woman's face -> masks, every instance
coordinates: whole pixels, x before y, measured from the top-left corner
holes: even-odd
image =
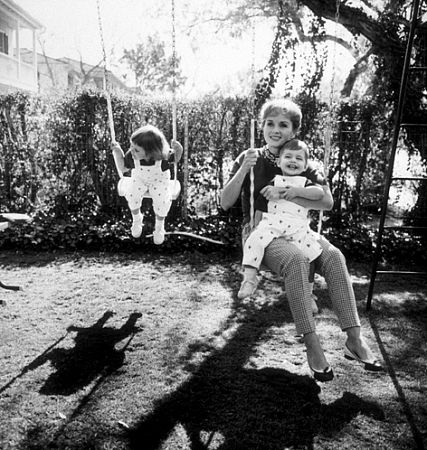
[[[295,134],[292,123],[288,115],[283,113],[279,113],[273,116],[269,116],[265,119],[263,129],[263,133],[265,141],[269,149],[277,149],[281,147],[284,143],[293,138]]]

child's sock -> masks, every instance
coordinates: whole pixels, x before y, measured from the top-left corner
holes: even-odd
[[[164,222],[165,222],[164,218],[160,218],[162,219],[156,217],[155,224],[155,228],[153,234],[153,240],[154,244],[159,245],[163,243],[165,238],[165,233]]]
[[[155,223],[155,231],[163,231],[164,233],[164,226],[165,220],[163,217],[162,219],[156,218]]]
[[[142,232],[143,215],[140,213],[136,214],[132,214],[133,223],[132,224],[131,231],[132,235],[134,238],[138,238],[141,236]]]

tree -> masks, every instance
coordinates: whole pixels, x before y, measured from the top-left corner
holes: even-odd
[[[138,90],[142,93],[167,90],[172,91],[175,83],[175,89],[177,89],[185,83],[185,77],[182,75],[180,67],[180,58],[176,55],[167,56],[165,50],[165,44],[156,33],[155,35],[148,36],[147,42],[138,44],[135,49],[128,50],[124,50],[124,54],[121,60],[125,62],[135,75]]]
[[[230,8],[223,8],[222,13],[208,19],[211,23],[216,22],[219,27],[229,24],[233,25],[235,34],[249,25],[255,17],[277,17],[278,22],[269,60],[266,65],[264,73],[257,87],[258,104],[263,103],[263,98],[269,95],[276,84],[281,66],[280,56],[289,44],[291,26],[301,42],[312,41],[333,41],[347,50],[355,57],[355,63],[343,85],[341,95],[347,97],[352,96],[357,80],[371,67],[372,75],[362,95],[370,99],[371,103],[390,117],[390,129],[394,114],[389,114],[396,106],[399,92],[407,34],[409,28],[408,13],[412,4],[412,0],[381,0],[377,2],[362,0],[347,3],[346,0],[286,0],[235,0]],[[408,91],[402,122],[423,124],[427,123],[427,91],[425,87],[425,78],[420,74],[412,79],[411,87]],[[310,35],[304,22],[310,21],[310,13],[315,18],[334,23],[341,29],[337,34],[328,33],[324,30]],[[408,148],[414,147],[418,149],[424,161],[427,161],[427,145],[425,137],[425,127],[422,134],[410,128],[406,130],[408,141]],[[427,27],[424,26],[425,35],[414,41],[414,59],[424,65],[427,58]],[[427,182],[421,182],[418,191],[417,211],[427,211]],[[425,1],[422,12],[425,22],[426,12]],[[346,33],[350,38],[343,37]]]

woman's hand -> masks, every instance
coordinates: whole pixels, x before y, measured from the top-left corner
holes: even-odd
[[[244,158],[241,165],[241,169],[244,173],[248,173],[256,164],[258,157],[259,156],[257,151],[253,149],[250,149],[246,150]]]
[[[268,185],[261,189],[260,192],[267,200],[279,200],[285,188],[281,187],[276,187]]]
[[[299,191],[297,187],[287,186],[282,189],[284,189],[282,197],[284,199],[290,201],[299,196]]]

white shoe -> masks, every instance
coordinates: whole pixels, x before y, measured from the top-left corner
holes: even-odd
[[[154,244],[159,245],[160,245],[164,242],[165,238],[165,230],[163,229],[159,229],[161,230],[155,230],[153,233],[153,240]]]
[[[258,283],[258,279],[253,279],[255,280],[245,280],[243,281],[237,295],[238,300],[239,299],[243,299],[250,296],[254,294],[256,290]]]
[[[142,217],[138,219],[134,219],[133,222],[131,229],[131,233],[134,238],[138,238],[141,236],[142,232]]]

